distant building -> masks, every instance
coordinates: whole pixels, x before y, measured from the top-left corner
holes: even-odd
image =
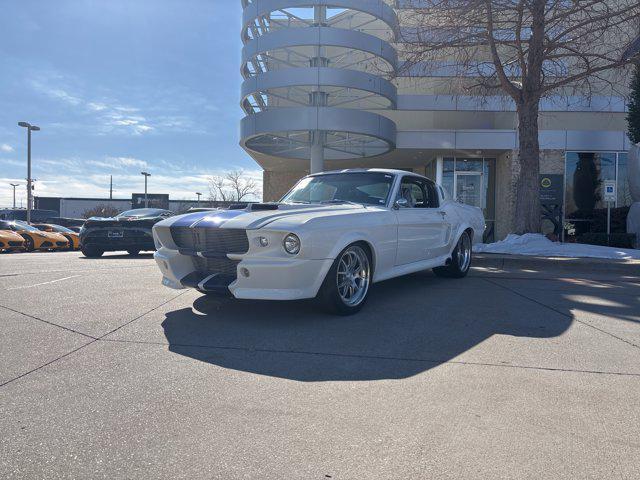
[[[85,212],[99,206],[110,206],[115,208],[120,211],[129,210],[133,208],[140,208],[140,205],[133,205],[132,199],[84,198],[41,197],[35,196],[35,208],[50,210],[58,212],[58,216],[66,218],[83,218]],[[177,213],[184,212],[199,205],[196,200],[169,200],[168,205],[168,209]],[[227,206],[230,202],[217,202],[201,201],[199,207],[220,207]],[[149,207],[156,207],[150,203]]]

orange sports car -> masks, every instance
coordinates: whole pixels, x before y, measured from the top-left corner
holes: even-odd
[[[0,220],[0,230],[10,230],[21,235],[24,239],[26,251],[41,250],[61,250],[69,248],[69,242],[65,237],[58,233],[46,232],[41,231],[34,227],[24,222],[18,221],[6,221]]]
[[[49,232],[58,233],[64,236],[68,241],[70,250],[76,250],[80,249],[80,242],[78,233],[68,228],[59,225],[51,224],[34,224],[35,227],[42,231]]]
[[[7,251],[19,251],[25,249],[25,242],[23,237],[16,233],[10,230],[0,230],[0,252]]]

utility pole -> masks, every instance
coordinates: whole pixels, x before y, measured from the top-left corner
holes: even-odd
[[[110,179],[110,194],[109,199],[112,200],[113,198],[113,177],[111,174]]]
[[[200,204],[200,198],[202,194],[203,193],[197,192],[196,191],[197,199],[197,205],[199,208]]]
[[[149,176],[151,176],[151,174],[147,172],[141,172],[141,173],[145,178],[145,187],[144,194],[145,208],[148,208],[148,202],[147,185],[147,181]]]
[[[30,224],[31,222],[32,198],[32,190],[31,167],[31,131],[40,131],[40,128],[38,126],[32,125],[26,122],[19,122],[18,126],[22,127],[27,128],[28,134],[27,162],[27,223]]]
[[[11,183],[10,184],[13,188],[13,207],[15,210],[16,206],[16,187],[20,185],[19,184],[15,184]]]

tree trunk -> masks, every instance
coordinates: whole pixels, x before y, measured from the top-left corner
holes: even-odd
[[[538,123],[539,101],[529,101],[518,104],[519,158],[520,169],[516,183],[516,195],[515,230],[517,234],[532,233],[539,233],[541,225],[541,210],[539,196],[539,163],[540,151],[538,133]]]

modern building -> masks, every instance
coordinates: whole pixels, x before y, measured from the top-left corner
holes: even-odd
[[[302,176],[315,171],[357,167],[388,167],[415,171],[441,182],[458,200],[483,208],[488,222],[488,240],[501,239],[511,231],[514,220],[515,176],[517,172],[517,119],[513,103],[507,97],[472,97],[450,91],[457,74],[445,67],[430,71],[428,76],[397,76],[399,60],[395,42],[402,27],[396,2],[379,0],[243,0],[242,107],[246,115],[241,124],[241,145],[264,170],[264,199],[269,201],[278,199]],[[566,220],[587,221],[577,215],[582,172],[589,169],[597,182],[609,179],[618,180],[618,207],[630,203],[626,178],[627,152],[631,144],[626,134],[624,97],[614,94],[604,97],[585,98],[568,96],[547,99],[542,103],[540,117],[541,173],[561,176],[565,189],[563,205]],[[594,209],[604,206],[596,198]]]

